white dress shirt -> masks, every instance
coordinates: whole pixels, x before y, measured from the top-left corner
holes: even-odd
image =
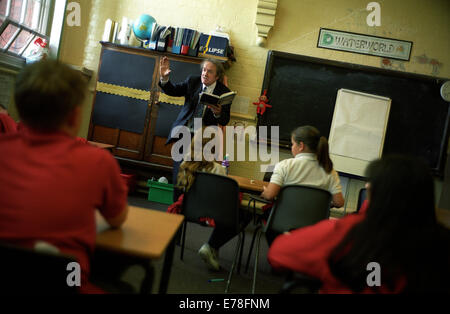
[[[330,173],[326,173],[324,169],[319,164],[315,153],[301,153],[292,158],[286,159],[276,164],[270,182],[281,186],[291,184],[302,184],[314,186],[327,190],[333,195],[342,192],[342,188],[340,182],[337,172],[333,169]]]

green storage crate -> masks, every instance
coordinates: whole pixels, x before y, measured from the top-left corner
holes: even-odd
[[[169,205],[173,203],[173,184],[163,183],[161,183],[157,181],[148,180],[147,185],[149,187],[148,198],[149,201],[157,202]]]

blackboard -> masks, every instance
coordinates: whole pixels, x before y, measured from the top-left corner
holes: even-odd
[[[365,66],[327,60],[269,50],[262,90],[267,89],[267,96],[272,107],[267,109],[263,116],[258,116],[258,126],[279,126],[280,146],[290,145],[290,132],[299,125],[310,125],[316,126],[325,137],[329,136],[337,93],[342,88],[387,97],[392,99],[384,146],[383,154],[398,153],[413,155],[424,159],[437,175],[442,176],[445,163],[448,140],[450,115],[449,104],[442,99],[439,91],[444,79]]]

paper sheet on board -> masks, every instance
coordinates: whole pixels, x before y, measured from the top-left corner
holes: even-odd
[[[341,156],[367,161],[371,161],[377,158],[381,157],[391,100],[388,98],[349,90],[339,89],[329,138],[330,148],[330,153]]]

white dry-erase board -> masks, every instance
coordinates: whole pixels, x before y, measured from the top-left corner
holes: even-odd
[[[337,95],[333,117],[329,136],[330,156],[337,171],[360,176],[364,176],[364,172],[368,164],[382,155],[391,102],[390,98],[344,89],[339,89]]]

